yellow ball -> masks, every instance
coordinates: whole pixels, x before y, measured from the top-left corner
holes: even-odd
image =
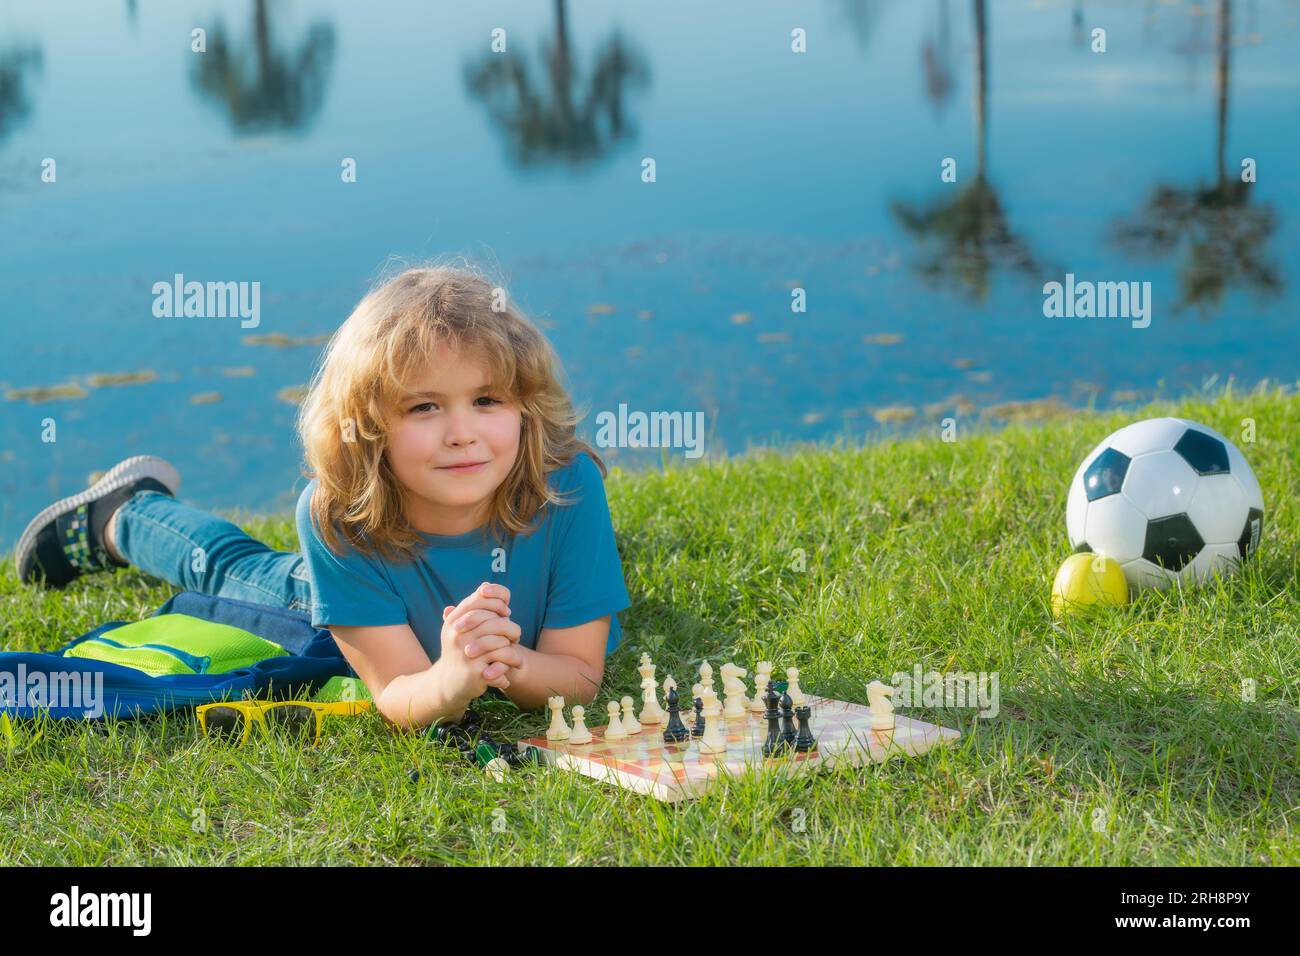
[[[1127,603],[1129,599],[1128,587],[1123,570],[1115,560],[1083,551],[1070,556],[1060,567],[1053,585],[1051,602],[1054,615],[1059,617],[1068,612],[1077,611],[1087,606],[1098,604],[1117,606]]]

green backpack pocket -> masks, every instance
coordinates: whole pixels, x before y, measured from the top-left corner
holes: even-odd
[[[69,647],[63,656],[103,661],[136,669],[151,676],[226,673],[271,658],[289,655],[283,647],[242,629],[179,613],[169,613],[151,617],[113,629]]]

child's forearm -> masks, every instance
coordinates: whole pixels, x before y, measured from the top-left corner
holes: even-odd
[[[445,690],[437,663],[426,670],[398,677],[389,682],[375,702],[376,708],[391,722],[403,728],[420,729],[441,719],[454,722],[460,720],[470,702],[454,697]]]
[[[562,695],[567,705],[590,703],[596,695],[603,675],[603,668],[594,671],[589,664],[579,658],[567,655],[543,653],[520,645],[518,649],[523,659],[523,665],[510,674],[510,685],[505,691],[506,695],[522,709],[540,709],[546,706],[548,696]]]

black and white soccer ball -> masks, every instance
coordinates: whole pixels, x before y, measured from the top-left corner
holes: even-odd
[[[1231,575],[1259,546],[1265,508],[1260,485],[1243,455],[1227,438],[1209,427],[1183,419],[1159,418],[1137,422],[1112,433],[1089,454],[1074,475],[1067,502],[1067,530],[1073,548],[1103,555],[1120,563],[1131,589],[1206,582],[1213,574]]]

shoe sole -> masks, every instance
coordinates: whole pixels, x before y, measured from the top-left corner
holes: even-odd
[[[38,533],[55,517],[144,477],[153,478],[168,488],[174,497],[182,481],[176,469],[168,462],[155,456],[141,455],[126,459],[116,465],[97,482],[82,492],[55,502],[40,512],[28,525],[20,537],[14,552],[14,558],[20,579],[24,581],[24,560],[33,554]]]

